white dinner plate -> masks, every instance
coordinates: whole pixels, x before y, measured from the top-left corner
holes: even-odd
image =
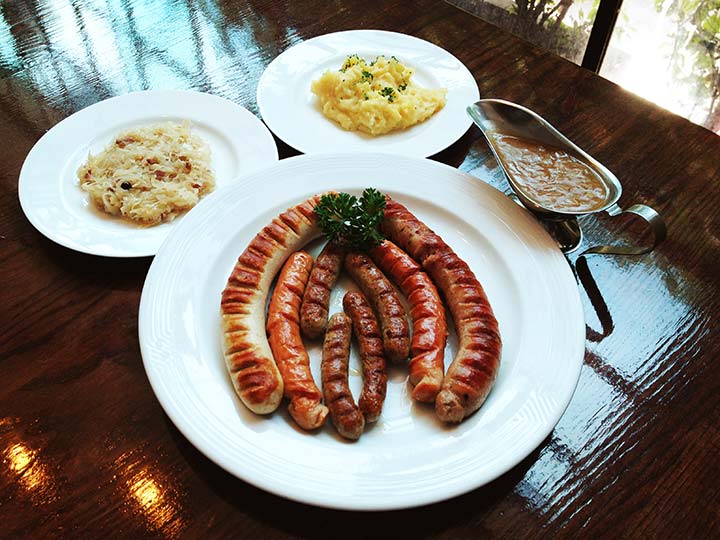
[[[146,372],[159,401],[175,425],[204,454],[237,477],[280,496],[320,506],[360,510],[396,509],[435,502],[472,490],[503,474],[533,451],[551,431],[571,399],[583,360],[585,329],[578,291],[570,268],[555,243],[527,212],[489,185],[448,166],[428,160],[383,154],[297,156],[245,177],[193,212],[172,232],[151,265],[142,294],[139,316],[139,338]],[[340,438],[329,421],[319,432],[306,433],[296,427],[283,406],[269,417],[253,415],[236,397],[223,360],[220,309],[221,293],[238,257],[258,231],[281,212],[312,195],[331,189],[357,194],[370,185],[396,198],[442,236],[469,265],[483,284],[498,320],[503,344],[501,367],[495,386],[482,408],[458,426],[443,425],[434,415],[433,408],[411,401],[405,367],[390,367],[386,402],[380,419],[353,444]],[[351,387],[357,399],[361,385],[360,369],[354,348],[351,361]],[[320,345],[308,346],[315,379],[319,381]],[[331,296],[331,313],[340,310],[345,280]],[[458,347],[453,334],[446,351],[446,367]]]
[[[461,137],[472,123],[465,108],[479,99],[478,86],[469,70],[454,56],[447,51],[425,40],[399,33],[375,30],[354,30],[322,35],[289,48],[273,60],[264,72],[258,84],[257,101],[262,118],[277,136],[291,146],[305,153],[374,151],[421,157],[430,156],[446,148]],[[447,101],[445,106],[428,120],[408,129],[374,137],[363,133],[345,131],[339,125],[322,114],[317,98],[311,91],[311,82],[317,79],[326,71],[339,69],[347,56],[355,53],[369,60],[379,55],[394,56],[414,70],[413,80],[421,86],[431,88],[447,88]]]
[[[80,189],[76,171],[86,161],[89,152],[94,154],[104,149],[119,132],[139,126],[170,120],[175,121],[190,120],[192,130],[200,135],[210,146],[212,167],[216,180],[216,190],[231,183],[240,176],[277,161],[279,157],[273,137],[257,117],[239,105],[218,96],[199,92],[170,90],[136,92],[104,100],[79,111],[58,123],[41,138],[30,151],[21,170],[18,189],[21,206],[28,219],[42,234],[61,245],[80,252],[111,257],[134,257],[154,255],[168,234],[180,224],[184,216],[150,227],[142,226],[98,210],[90,201],[88,194]],[[212,197],[212,193],[200,200],[200,205]]]

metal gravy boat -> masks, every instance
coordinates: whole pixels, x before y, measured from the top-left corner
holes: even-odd
[[[638,255],[650,252],[666,237],[666,226],[661,216],[651,207],[641,204],[635,204],[624,210],[617,204],[622,192],[621,183],[613,173],[581,149],[535,112],[514,103],[497,99],[482,99],[467,108],[467,112],[483,133],[494,155],[504,172],[514,193],[514,198],[536,215],[557,242],[563,252],[568,253],[577,249],[582,241],[583,236],[577,217],[605,211],[608,215],[633,214],[646,221],[655,237],[651,246],[598,245],[588,248],[581,255],[591,254]],[[577,211],[558,209],[551,204],[538,202],[513,177],[501,156],[498,136],[512,137],[548,146],[565,152],[591,169],[605,185],[606,195],[604,202],[588,211]]]

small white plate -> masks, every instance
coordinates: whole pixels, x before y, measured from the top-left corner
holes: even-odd
[[[150,227],[141,226],[98,210],[90,202],[87,194],[80,189],[76,171],[90,153],[96,153],[104,149],[117,133],[138,126],[160,122],[190,120],[193,128],[210,146],[212,165],[216,180],[216,191],[232,182],[241,175],[278,161],[277,149],[272,135],[257,117],[242,107],[226,99],[206,93],[170,90],[136,92],[108,99],[85,108],[58,123],[41,138],[30,151],[21,170],[18,189],[22,209],[33,226],[50,239],[73,250],[91,254],[113,257],[137,257],[154,255],[171,230],[179,225],[184,215],[170,222]],[[200,200],[200,205],[213,197],[212,193]]]
[[[572,271],[553,240],[526,211],[490,186],[451,167],[428,160],[381,154],[339,154],[294,157],[244,178],[192,212],[168,238],[151,265],[142,294],[139,316],[139,338],[146,372],[161,405],[178,428],[205,455],[236,476],[280,496],[320,506],[360,510],[396,509],[435,502],[467,492],[497,478],[531,453],[551,431],[571,399],[583,361],[585,333],[581,304]],[[330,422],[315,434],[298,430],[287,413],[285,403],[272,416],[262,417],[249,412],[236,397],[224,363],[221,344],[220,296],[235,262],[255,234],[279,213],[314,194],[331,189],[358,194],[371,185],[402,202],[444,238],[471,267],[484,287],[498,319],[503,345],[501,367],[494,389],[481,409],[458,426],[445,426],[435,418],[433,408],[411,401],[405,367],[391,367],[386,401],[381,419],[354,444],[340,439]],[[357,355],[353,348],[350,386],[357,398],[361,382]],[[308,344],[314,376],[319,381],[320,345]],[[331,312],[341,311],[344,282],[332,292]],[[446,352],[446,367],[458,348],[453,334]]]
[[[430,156],[446,148],[461,137],[472,124],[465,108],[479,99],[478,86],[469,70],[454,56],[447,51],[427,41],[404,34],[374,30],[354,30],[323,35],[301,43],[286,50],[273,60],[264,72],[258,84],[257,101],[262,118],[277,136],[291,146],[305,153],[374,151],[421,157]],[[377,55],[394,56],[416,71],[412,78],[420,85],[429,88],[447,88],[447,102],[443,109],[424,122],[408,129],[374,137],[363,133],[346,131],[322,114],[317,98],[311,91],[311,82],[329,70],[338,70],[347,56],[355,53],[367,59],[374,59]]]

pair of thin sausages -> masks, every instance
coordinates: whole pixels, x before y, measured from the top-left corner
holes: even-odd
[[[400,363],[408,358],[410,351],[409,327],[406,316],[405,310],[395,290],[390,282],[380,269],[375,265],[369,256],[358,252],[348,253],[345,259],[345,269],[354,281],[360,288],[375,310],[382,334],[382,342],[387,359],[394,363]]]
[[[359,438],[366,424],[377,421],[381,413],[385,397],[387,384],[386,363],[379,328],[373,312],[361,292],[347,292],[343,300],[344,312],[334,314],[329,321],[323,347],[322,366],[322,379],[325,401],[330,410],[331,418],[339,433],[344,437],[351,439]],[[348,380],[350,345],[353,328],[358,343],[363,371],[363,388],[357,406],[349,388]]]

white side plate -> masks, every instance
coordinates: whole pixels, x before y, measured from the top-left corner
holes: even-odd
[[[272,61],[263,74],[258,84],[257,101],[263,120],[277,136],[293,147],[305,153],[374,151],[421,157],[430,156],[446,148],[460,138],[469,128],[471,121],[466,112],[466,107],[479,99],[479,89],[472,75],[460,61],[446,50],[424,40],[403,34],[376,30],[354,30],[323,35],[301,43],[286,50]],[[369,60],[379,55],[394,56],[415,70],[413,78],[419,85],[430,88],[447,88],[447,102],[444,108],[426,121],[408,129],[375,137],[361,133],[345,131],[337,124],[323,115],[316,97],[311,91],[311,82],[319,78],[326,70],[338,70],[347,56],[357,54]]]
[[[490,186],[451,167],[428,160],[381,154],[297,156],[244,178],[189,214],[170,236],[153,261],[144,286],[139,315],[140,344],[146,371],[157,397],[172,421],[198,449],[232,474],[277,495],[316,505],[357,510],[395,509],[431,503],[461,494],[495,479],[525,458],[551,431],[571,399],[583,361],[585,329],[578,291],[571,270],[555,243],[527,212]],[[330,423],[316,433],[305,433],[295,426],[286,411],[286,404],[268,418],[251,414],[235,395],[224,364],[221,345],[220,296],[236,260],[256,233],[279,213],[314,194],[331,189],[358,194],[372,185],[403,203],[445,239],[470,266],[484,286],[498,320],[503,341],[502,364],[496,384],[483,408],[457,426],[445,426],[435,418],[433,409],[410,400],[406,367],[391,367],[386,403],[380,420],[354,444],[341,440]],[[362,383],[355,349],[351,361],[351,388],[357,398]],[[319,383],[320,345],[308,347],[315,377]],[[340,311],[345,282],[332,293],[330,313]],[[446,367],[458,348],[452,335],[446,353]]]
[[[23,165],[19,180],[19,197],[22,208],[28,219],[42,234],[61,245],[80,252],[111,257],[133,257],[154,255],[171,230],[177,227],[185,216],[151,227],[144,227],[97,210],[90,202],[87,194],[80,189],[76,172],[90,152],[97,153],[106,147],[119,132],[138,126],[170,120],[174,121],[191,120],[192,129],[210,145],[212,164],[216,179],[216,190],[231,183],[241,175],[278,161],[277,149],[272,135],[258,118],[242,107],[221,97],[192,91],[143,91],[111,98],[85,108],[58,123],[33,146]],[[212,193],[202,199],[200,204],[213,197]]]

